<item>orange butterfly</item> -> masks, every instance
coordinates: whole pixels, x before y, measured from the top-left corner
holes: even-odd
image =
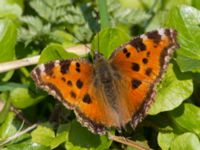
[[[178,46],[176,39],[176,31],[171,29],[159,29],[142,35],[137,37],[116,49],[107,61],[100,53],[96,52],[94,56],[94,64],[85,59],[59,60],[40,65],[33,70],[31,76],[39,87],[45,90],[62,102],[68,108],[74,110],[79,122],[84,126],[88,127],[92,132],[100,134],[105,134],[107,128],[114,127],[119,129],[124,127],[127,123],[131,123],[134,129],[137,125],[144,117],[151,104],[156,93],[155,89],[167,67],[170,59],[173,53]]]

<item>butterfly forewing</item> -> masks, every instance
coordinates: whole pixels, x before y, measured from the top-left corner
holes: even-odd
[[[166,69],[168,63],[174,51],[178,46],[176,39],[176,31],[169,29],[159,29],[142,35],[135,38],[128,43],[116,49],[109,60],[110,64],[116,68],[120,72],[124,78],[124,82],[128,85],[126,90],[122,89],[126,98],[127,104],[128,109],[132,115],[132,123],[134,127],[138,124],[145,115],[155,95],[155,86],[160,80],[163,73]]]
[[[54,96],[63,103],[66,107],[70,109],[74,109],[79,121],[85,126],[86,126],[93,132],[101,134],[105,132],[105,126],[112,126],[115,121],[113,121],[111,115],[113,114],[106,110],[106,104],[102,100],[101,93],[94,91],[95,89],[93,86],[93,75],[94,69],[92,64],[87,61],[83,59],[78,60],[68,60],[56,61],[45,64],[40,65],[33,70],[31,75],[34,80],[39,87],[45,90],[49,93]]]

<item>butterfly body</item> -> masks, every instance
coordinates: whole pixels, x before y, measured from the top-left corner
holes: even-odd
[[[102,58],[96,61],[95,60],[94,67],[94,86],[98,92],[100,88],[102,91],[101,95],[104,95],[104,99],[108,102],[106,103],[110,103],[110,105],[113,109],[117,109],[116,108],[117,101],[116,103],[117,97],[117,87],[116,82],[121,78],[120,74],[116,69],[112,67],[106,59],[102,57]],[[97,55],[100,55],[98,52]]]
[[[117,48],[108,60],[103,57],[99,52],[95,53],[94,58],[94,64],[85,59],[64,60],[51,62],[49,63],[40,65],[32,71],[32,77],[38,86],[48,92],[59,100],[68,108],[74,110],[79,122],[90,129],[92,132],[100,134],[105,134],[107,128],[114,127],[120,129],[130,122],[134,129],[139,122],[143,119],[152,102],[156,92],[156,86],[160,81],[174,51],[178,46],[176,39],[176,31],[169,29],[159,29],[142,35],[135,38],[129,42]]]

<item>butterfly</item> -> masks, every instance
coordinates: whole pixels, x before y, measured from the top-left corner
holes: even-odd
[[[101,134],[106,134],[106,130],[113,127],[119,129],[123,128],[130,123],[134,129],[138,124],[145,117],[150,106],[153,101],[156,94],[156,86],[160,81],[176,48],[179,48],[176,37],[177,37],[177,32],[172,29],[161,29],[163,28],[140,35],[136,37],[132,40],[121,46],[116,48],[108,60],[104,58],[104,56],[98,52],[95,52],[94,57],[94,62],[93,63],[88,60],[83,58],[67,60],[58,60],[50,62],[46,64],[41,64],[32,71],[31,75],[37,86],[43,89],[55,97],[65,105],[69,109],[73,109],[79,122],[84,126],[94,133]]]

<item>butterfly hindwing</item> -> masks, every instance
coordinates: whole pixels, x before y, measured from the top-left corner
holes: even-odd
[[[122,91],[124,91],[127,103],[129,110],[132,115],[132,123],[134,127],[138,124],[145,115],[155,95],[155,87],[160,80],[163,73],[166,69],[168,63],[174,51],[178,46],[176,39],[176,31],[169,29],[159,29],[142,35],[135,38],[133,40],[117,49],[112,55],[109,60],[110,64],[116,68],[123,76],[124,81],[128,85],[126,89]]]

